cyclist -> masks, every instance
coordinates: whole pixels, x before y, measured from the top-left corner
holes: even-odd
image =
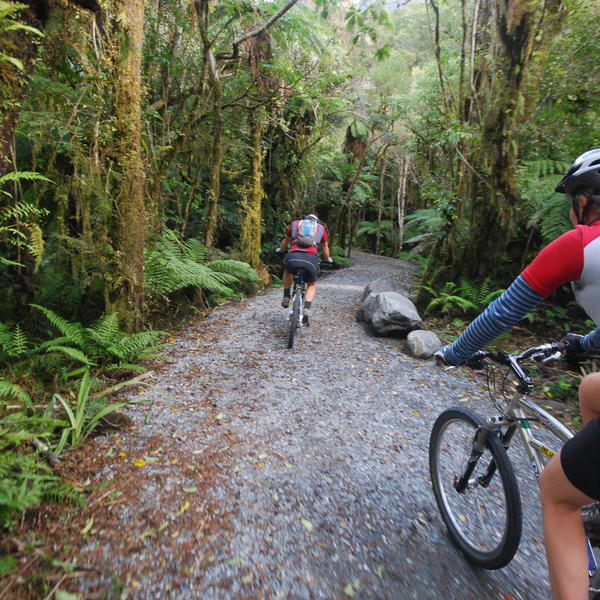
[[[290,306],[291,288],[294,273],[301,269],[305,270],[306,289],[303,316],[303,323],[308,326],[311,307],[316,291],[316,281],[319,271],[318,248],[320,244],[325,262],[333,263],[329,249],[326,228],[320,223],[316,214],[312,213],[307,215],[301,220],[296,220],[291,223],[287,231],[286,237],[281,242],[278,252],[284,253],[291,242],[290,251],[283,260],[284,269],[283,280],[283,294],[282,305],[285,309]]]
[[[508,289],[468,326],[455,342],[440,349],[435,356],[438,361],[454,365],[465,363],[472,354],[512,327],[560,285],[571,281],[576,300],[598,327],[584,337],[569,333],[564,338],[567,355],[576,356],[584,352],[600,349],[600,148],[594,148],[579,156],[554,191],[566,194],[571,202],[570,217],[574,228],[547,245],[515,280]],[[588,598],[587,553],[580,508],[600,498],[600,373],[592,373],[581,382],[579,392],[580,403],[585,427],[563,446],[562,451],[551,460],[544,470],[540,480],[545,545],[554,600],[583,600]]]

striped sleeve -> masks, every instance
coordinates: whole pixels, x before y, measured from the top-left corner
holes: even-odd
[[[585,352],[596,352],[600,350],[600,328],[597,328],[585,336],[581,340],[581,346]]]
[[[536,308],[544,298],[529,285],[522,275],[519,275],[507,290],[487,307],[483,313],[470,324],[455,342],[444,348],[444,358],[450,364],[462,364],[475,352],[483,347],[517,323],[527,314]]]

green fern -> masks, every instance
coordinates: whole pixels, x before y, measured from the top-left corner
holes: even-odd
[[[34,304],[30,305],[43,313],[53,326],[61,332],[69,342],[81,348],[85,348],[85,329],[80,323],[72,323],[61,317],[51,310],[45,307]]]
[[[0,379],[0,398],[5,398],[7,397],[19,402],[26,406],[32,404],[32,400],[28,393],[19,386],[4,379]]]
[[[210,252],[199,240],[181,241],[173,231],[166,230],[153,249],[147,249],[145,256],[145,274],[146,290],[150,296],[164,296],[189,287],[197,288],[222,297],[231,297],[241,282],[256,282],[259,278],[250,266],[238,261],[220,259],[207,262]]]

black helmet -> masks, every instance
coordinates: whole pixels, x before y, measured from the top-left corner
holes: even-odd
[[[579,186],[586,186],[596,190],[600,190],[600,146],[587,151],[577,158],[555,189],[555,192],[562,193],[573,193]]]
[[[307,215],[303,218],[306,220],[312,220],[318,222],[319,220],[316,214],[314,214],[312,213]]]

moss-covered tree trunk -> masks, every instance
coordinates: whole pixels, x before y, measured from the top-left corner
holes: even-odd
[[[142,318],[144,294],[144,246],[145,240],[144,175],[141,148],[141,106],[142,98],[141,65],[144,24],[144,0],[120,0],[117,4],[117,9],[120,13],[120,50],[118,54],[115,84],[115,153],[114,158],[118,172],[118,184],[115,192],[116,218],[114,237],[117,271],[115,275],[113,304],[130,330],[139,328]]]
[[[251,168],[249,185],[243,193],[242,204],[243,215],[241,227],[240,245],[243,259],[257,270],[261,263],[260,258],[262,227],[262,202],[264,197],[263,182],[263,173],[264,151],[262,147],[262,136],[264,126],[260,115],[263,109],[259,109],[250,117],[250,125],[252,132],[252,147]]]

